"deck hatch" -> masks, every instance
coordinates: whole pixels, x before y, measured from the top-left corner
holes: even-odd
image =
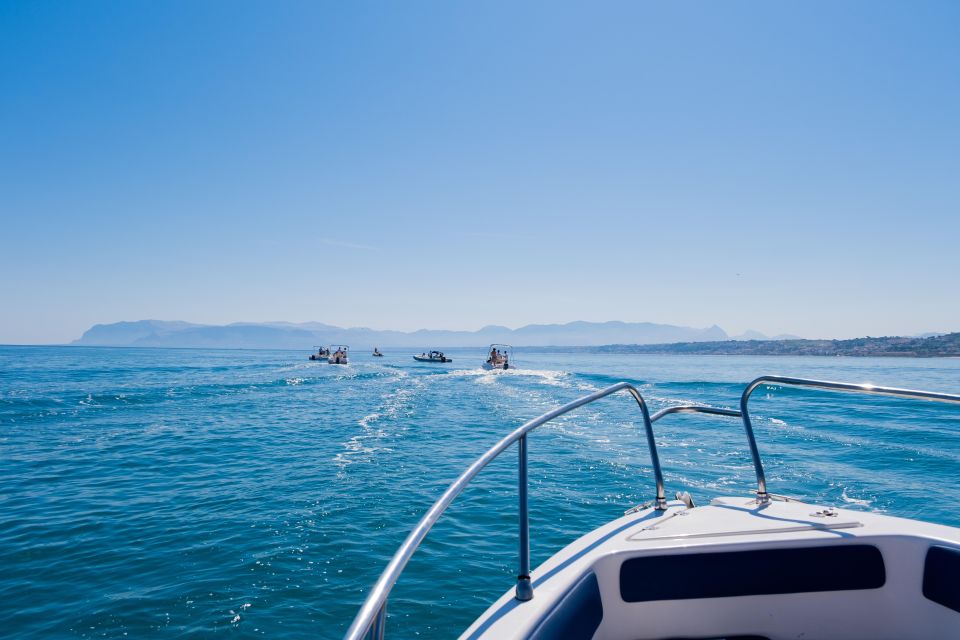
[[[924,570],[923,587],[923,595],[928,599],[960,613],[960,588],[957,583],[960,578],[960,550],[943,546],[936,545],[929,548],[926,555]]]
[[[868,545],[833,545],[835,546],[754,550],[746,551],[695,553],[628,558],[620,567],[620,596],[627,602],[637,602],[833,591],[881,588],[885,582],[885,568],[882,555],[876,547]]]

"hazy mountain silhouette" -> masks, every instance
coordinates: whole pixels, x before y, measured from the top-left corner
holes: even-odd
[[[610,344],[654,344],[725,340],[729,337],[720,327],[696,328],[650,323],[607,322],[599,323],[578,321],[565,324],[535,324],[514,329],[493,325],[474,331],[430,330],[426,329],[410,332],[371,329],[362,327],[343,328],[316,322],[302,323],[273,322],[263,323],[237,323],[226,325],[208,325],[152,320],[95,325],[72,344],[81,345],[155,347],[242,348],[275,348],[310,349],[315,345],[340,343],[362,348],[377,346],[384,348],[401,347],[425,348],[485,346],[496,341],[521,346],[592,346]]]

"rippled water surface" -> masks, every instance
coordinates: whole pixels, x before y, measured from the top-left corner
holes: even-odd
[[[960,360],[515,354],[520,370],[492,373],[479,370],[483,349],[452,351],[453,365],[418,364],[406,352],[375,359],[363,352],[344,367],[308,362],[301,352],[1,347],[0,357],[0,601],[4,635],[20,637],[124,637],[246,636],[339,638],[345,630],[366,593],[410,528],[464,467],[512,428],[557,405],[624,379],[638,385],[653,410],[688,400],[735,409],[743,384],[761,374],[772,373],[960,392]],[[960,526],[960,409],[929,403],[765,387],[754,394],[755,426],[771,490],[822,503],[873,510]],[[516,561],[515,455],[512,451],[490,466],[453,505],[414,557],[390,599],[388,632],[393,637],[454,637],[512,584]],[[530,442],[532,554],[535,566],[576,537],[653,496],[653,481],[635,404],[618,395],[568,415],[534,433]],[[755,478],[739,421],[677,414],[656,425],[668,494],[685,488],[701,503],[718,494],[747,494]]]

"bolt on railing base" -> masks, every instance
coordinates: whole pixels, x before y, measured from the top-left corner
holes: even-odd
[[[525,575],[522,575],[518,577],[515,594],[515,598],[520,601],[530,601],[533,597],[533,590],[530,577]]]

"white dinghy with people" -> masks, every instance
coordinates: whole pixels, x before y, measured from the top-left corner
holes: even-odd
[[[329,354],[328,359],[328,363],[342,365],[349,364],[349,346],[343,345],[336,346],[332,345],[328,349]]]
[[[482,366],[484,370],[506,370],[512,368],[511,359],[513,348],[512,346],[503,344],[491,344],[487,353],[487,357]]]
[[[520,426],[470,465],[427,512],[405,540],[371,590],[344,638],[348,640],[384,638],[388,595],[411,556],[449,505],[487,464],[516,443],[519,485],[518,575],[516,585],[501,596],[460,635],[461,640],[590,640],[769,639],[872,640],[960,638],[960,528],[887,515],[806,503],[769,492],[748,406],[752,391],[768,384],[960,404],[960,395],[768,375],[749,382],[739,399],[739,410],[693,404],[672,406],[651,415],[639,389],[624,381],[554,409]],[[577,539],[531,571],[526,439],[537,427],[578,408],[618,393],[628,393],[637,404],[652,465],[654,493],[651,501],[631,508],[619,517]],[[676,492],[676,499],[667,501],[653,425],[669,415],[693,413],[741,420],[757,480],[756,494],[719,497],[700,507],[687,492]],[[942,499],[932,486],[926,499]],[[450,580],[456,579],[457,567],[449,567]]]

